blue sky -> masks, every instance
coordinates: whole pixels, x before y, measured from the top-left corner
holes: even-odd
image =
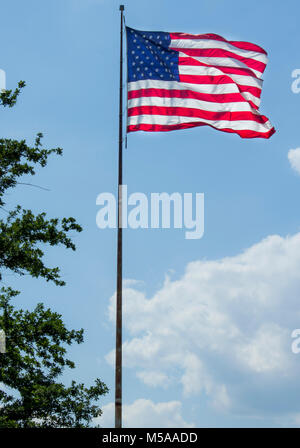
[[[288,150],[300,147],[299,122],[300,95],[292,92],[292,70],[300,68],[298,19],[300,7],[296,0],[275,5],[270,0],[242,3],[236,0],[173,2],[169,0],[133,1],[125,3],[126,23],[136,29],[220,34],[227,39],[253,42],[268,50],[269,61],[264,77],[261,112],[270,118],[277,131],[269,140],[260,139],[246,140],[205,127],[159,134],[135,133],[128,135],[128,148],[124,150],[124,180],[130,192],[205,192],[205,234],[201,240],[185,240],[183,230],[124,230],[124,277],[137,282],[127,282],[125,292],[126,306],[124,327],[125,355],[124,380],[125,423],[129,426],[193,426],[296,426],[300,424],[299,384],[300,357],[292,353],[290,333],[300,326],[299,299],[299,239],[300,219],[299,198],[300,178],[288,159]],[[8,195],[10,205],[18,203],[37,212],[46,210],[50,216],[74,216],[84,228],[84,233],[73,236],[78,248],[76,254],[60,249],[48,249],[47,258],[50,264],[60,264],[67,287],[58,288],[39,280],[6,275],[4,283],[23,290],[18,304],[29,308],[41,300],[61,313],[70,327],[86,329],[85,344],[70,349],[78,369],[64,376],[67,383],[72,377],[89,383],[98,376],[110,387],[111,392],[103,401],[104,413],[101,425],[112,424],[112,404],[114,397],[114,373],[109,354],[114,347],[114,322],[109,318],[116,280],[116,230],[99,230],[96,225],[96,196],[102,192],[117,192],[119,2],[104,0],[54,0],[47,2],[11,0],[2,5],[1,46],[0,68],[6,71],[7,88],[14,88],[20,78],[28,83],[15,108],[1,110],[1,136],[33,140],[36,132],[43,132],[45,147],[62,147],[65,155],[52,159],[47,167],[36,174],[34,183],[49,188],[49,192],[23,186]]]

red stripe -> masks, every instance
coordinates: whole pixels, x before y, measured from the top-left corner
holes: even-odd
[[[197,84],[235,84],[231,78],[226,75],[213,76],[201,75],[185,75],[181,74],[179,76],[180,78],[180,82],[185,82]]]
[[[151,88],[147,89],[142,89],[130,91],[128,93],[128,98],[129,100],[134,98],[149,97],[174,98],[187,98],[201,100],[209,102],[219,103],[240,102],[249,102],[239,93],[215,94],[209,94],[197,92],[190,90],[174,90],[160,89]]]
[[[225,42],[237,47],[238,48],[251,51],[256,51],[267,55],[267,52],[261,47],[255,44],[247,42],[233,41],[228,41],[224,38],[223,37],[216,34],[200,34],[196,35],[183,33],[170,33],[171,40],[172,39],[205,39],[221,41]]]
[[[201,34],[197,34],[179,33],[170,33],[170,38],[173,39],[208,39],[221,41],[225,42],[229,42],[226,39],[219,35],[211,33]]]
[[[263,73],[267,65],[263,63],[250,58],[246,58],[229,51],[221,49],[195,49],[183,48],[177,49],[179,48],[173,48],[173,49],[181,52],[190,56],[199,57],[214,57],[218,58],[220,57],[234,59],[239,61],[243,63],[249,67]]]
[[[133,107],[128,109],[128,116],[149,115],[175,116],[190,117],[195,117],[203,119],[219,121],[219,120],[236,121],[240,121],[247,120],[257,122],[263,124],[268,121],[267,117],[261,115],[257,115],[253,113],[245,111],[231,112],[226,111],[220,112],[209,111],[200,109],[193,108],[179,107],[170,107],[148,106],[139,106],[137,107]]]
[[[215,68],[222,71],[223,72],[229,74],[235,74],[243,76],[250,76],[261,81],[262,81],[262,79],[257,77],[255,73],[251,70],[246,68],[242,68],[223,66],[218,66],[206,64],[199,61],[193,58],[189,57],[183,57],[179,56],[179,65],[195,66],[210,67]]]
[[[240,92],[246,92],[250,93],[254,96],[258,98],[260,98],[261,94],[261,89],[251,86],[238,85]]]
[[[214,76],[188,75],[184,75],[180,74],[180,82],[190,83],[195,84],[235,84],[238,88],[240,92],[248,92],[255,96],[255,97],[260,98],[261,93],[261,89],[251,86],[246,86],[235,83],[230,77],[225,75],[223,76]]]
[[[189,57],[179,57],[179,65],[187,65],[202,66],[216,68],[228,75],[228,83],[235,83],[238,87],[241,93],[247,91],[260,99],[261,93],[261,87],[254,88],[257,89],[254,91],[250,88],[254,86],[247,86],[247,90],[245,90],[245,85],[242,85],[235,81],[230,77],[231,74],[235,74],[244,76],[245,75],[251,76],[253,78],[258,79],[255,74],[251,71],[247,69],[241,68],[237,68],[218,66],[219,67],[213,66],[209,66],[194,59]],[[258,110],[258,106],[254,104],[251,100],[247,100],[252,107]],[[180,75],[180,79],[183,76],[190,76],[188,75]],[[190,75],[193,76],[201,76],[199,75]],[[215,82],[216,84],[219,82]]]
[[[261,47],[255,44],[247,42],[231,41],[229,41],[230,44],[236,46],[236,47],[244,50],[255,51],[262,53],[266,55],[267,55],[267,52]]]
[[[258,111],[258,106],[251,101],[246,99],[239,93],[215,94],[209,94],[197,92],[190,90],[177,90],[157,89],[151,88],[149,89],[142,89],[130,91],[128,93],[128,100],[135,98],[148,97],[175,98],[188,98],[201,100],[209,102],[219,103],[240,102],[245,102]]]
[[[220,131],[231,133],[237,133],[240,137],[245,138],[264,138],[269,139],[275,132],[274,128],[265,133],[252,131],[253,130],[243,130],[221,129],[216,128],[213,126],[205,123],[193,122],[195,123],[190,123],[185,123],[173,125],[157,125],[149,124],[129,125],[127,128],[127,132],[143,131],[152,132],[161,132],[177,130],[207,125],[211,127]]]

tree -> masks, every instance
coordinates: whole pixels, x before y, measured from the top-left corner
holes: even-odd
[[[48,309],[41,303],[32,311],[15,308],[11,301],[20,293],[8,287],[2,287],[0,295],[0,329],[4,329],[7,340],[5,354],[0,354],[0,382],[2,386],[0,393],[0,427],[88,427],[93,418],[101,415],[101,410],[97,404],[99,397],[109,392],[107,387],[98,377],[91,388],[73,381],[69,387],[57,381],[65,368],[74,368],[75,364],[66,357],[66,346],[75,343],[83,343],[83,329],[76,331],[67,329],[62,320],[62,316]],[[20,205],[8,211],[5,199],[5,193],[19,184],[23,175],[34,175],[37,166],[45,167],[49,156],[53,154],[62,155],[62,148],[44,149],[41,142],[43,134],[38,134],[33,146],[28,146],[25,140],[0,139],[0,206],[5,214],[0,220],[0,282],[4,271],[9,270],[22,276],[26,274],[36,278],[41,277],[60,286],[66,283],[61,279],[59,267],[47,267],[44,261],[44,245],[56,246],[61,245],[75,251],[75,246],[70,236],[71,231],[81,232],[81,228],[72,217],[60,219],[54,218],[48,219],[45,212],[36,215],[30,210],[24,210]],[[15,91],[5,91],[0,94],[0,106],[13,107],[25,83],[21,81]]]

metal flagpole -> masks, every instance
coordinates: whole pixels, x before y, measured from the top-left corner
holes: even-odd
[[[123,131],[123,17],[124,5],[120,5],[121,16],[120,35],[120,87],[119,110],[119,154],[118,177],[118,226],[117,249],[117,284],[116,307],[116,353],[115,376],[115,428],[122,428],[122,167]]]

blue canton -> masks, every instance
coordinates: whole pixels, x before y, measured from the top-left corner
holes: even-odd
[[[143,80],[179,81],[178,60],[178,51],[168,49],[171,41],[170,34],[165,32],[153,32],[139,31],[126,26],[127,36],[128,70],[128,82]]]

